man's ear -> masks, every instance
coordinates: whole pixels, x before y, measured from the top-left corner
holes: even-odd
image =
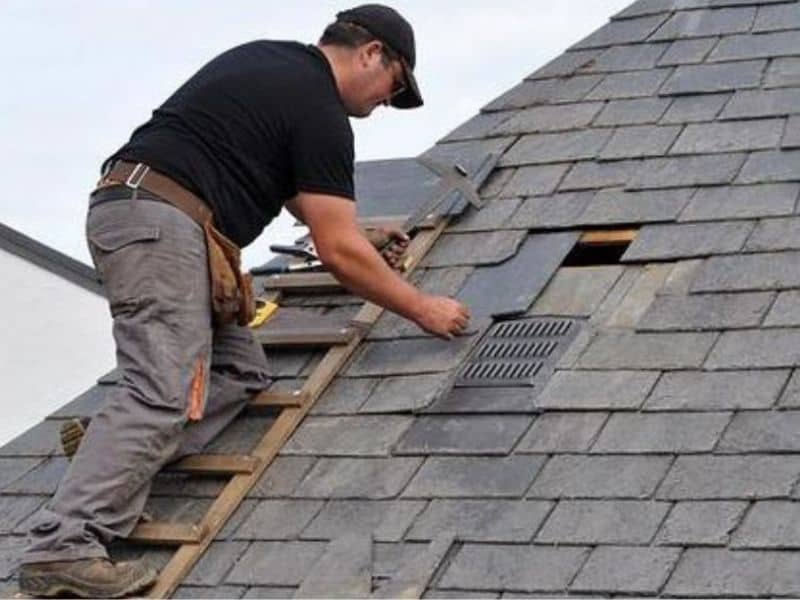
[[[375,60],[380,60],[383,49],[383,44],[377,40],[373,40],[361,46],[359,54],[363,66],[366,67],[370,66]]]

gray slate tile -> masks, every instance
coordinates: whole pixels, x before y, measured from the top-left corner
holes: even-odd
[[[383,581],[391,580],[397,573],[403,570],[414,561],[415,557],[429,549],[430,545],[425,543],[374,543],[373,548],[374,553],[373,560],[373,580],[379,584]]]
[[[702,221],[776,216],[792,214],[800,191],[800,184],[761,184],[746,186],[724,186],[698,189],[690,202],[679,217],[679,221]],[[753,239],[762,227],[762,223],[758,223],[744,248],[751,249]],[[800,224],[798,224],[798,247],[800,247]],[[757,246],[752,250],[760,250]],[[772,223],[771,220],[764,223]]]
[[[717,452],[747,453],[760,452],[797,452],[800,448],[800,433],[797,428],[800,423],[800,412],[792,411],[759,411],[737,414],[732,421],[718,447]]]
[[[549,165],[524,166],[518,169],[503,188],[501,196],[505,197],[546,195],[553,193],[569,168],[570,164],[553,164]]]
[[[771,62],[766,75],[763,87],[768,88],[800,86],[800,57],[783,57],[781,58],[774,58]]]
[[[27,527],[20,526],[46,502],[45,497],[31,496],[0,496],[0,535],[17,534],[22,534],[27,533]]]
[[[660,375],[656,370],[651,372],[623,370],[611,371],[590,371],[562,370],[555,373],[537,399],[537,406],[547,409],[598,410],[615,410],[636,409],[640,407]]]
[[[779,402],[780,407],[792,407],[790,408],[800,407],[800,371],[795,370],[790,377],[785,389],[781,395]]]
[[[495,415],[485,416],[472,415],[468,416],[433,416],[417,417],[409,429],[394,447],[394,454],[401,455],[469,454],[498,455],[507,455],[531,423],[531,419],[519,415],[509,416]]]
[[[598,155],[599,159],[608,160],[627,158],[635,158],[649,156],[661,156],[667,153],[681,131],[680,126],[663,126],[642,125],[617,128],[608,142]]]
[[[800,150],[788,150],[786,151],[764,151],[751,153],[739,175],[738,182],[745,183],[792,181],[797,180],[797,166],[800,162]]]
[[[630,454],[659,453],[682,454],[698,452],[710,452],[714,448],[731,419],[731,413],[653,413],[649,414],[612,414],[592,448],[592,453],[626,453]]]
[[[667,370],[700,367],[716,339],[716,334],[708,333],[637,333],[615,332],[600,335],[594,339],[579,360],[579,368],[592,369],[658,369]]]
[[[468,306],[474,316],[513,314],[519,314],[527,310],[537,296],[547,283],[577,241],[580,232],[536,234],[529,235],[515,257],[501,265],[495,267],[477,268],[456,297]],[[498,294],[497,290],[503,288],[504,294]]]
[[[796,30],[784,32],[768,33],[753,35],[747,34],[724,37],[708,57],[708,61],[733,61],[760,58],[772,58],[778,56],[784,56],[796,54],[800,51],[800,44]]]
[[[590,319],[590,323],[601,329],[624,329],[629,330],[635,328],[641,318],[648,307],[653,301],[657,293],[661,291],[673,269],[672,265],[668,263],[654,263],[640,267],[630,268],[624,272],[622,277],[609,294],[601,306]]]
[[[240,559],[226,578],[226,582],[231,584],[293,586],[299,585],[325,551],[327,544],[323,542],[256,542],[251,545]]]
[[[104,404],[107,392],[112,387],[109,385],[95,385],[74,399],[51,414],[50,417],[61,418],[89,417],[95,414],[100,407]]]
[[[426,506],[425,501],[379,501],[333,500],[328,502],[304,530],[301,537],[305,539],[335,539],[348,534],[370,535],[376,542],[400,542],[405,533]]]
[[[800,6],[796,3],[791,3],[772,6],[763,6],[759,7],[757,15],[752,31],[758,32],[800,28]]]
[[[315,457],[287,456],[277,456],[264,473],[249,494],[254,497],[287,497],[310,470],[316,461]]]
[[[781,143],[781,148],[796,148],[800,147],[800,117],[795,116],[789,118],[785,133]]]
[[[426,600],[431,599],[448,600],[471,599],[492,599],[512,597],[506,594],[501,595],[499,592],[479,591],[473,591],[469,592],[465,591],[443,590],[434,589],[427,592],[421,597]],[[527,595],[520,597],[531,597]]]
[[[473,590],[508,590],[524,592],[559,592],[565,589],[585,560],[588,550],[581,548],[557,548],[511,545],[465,544],[451,562],[438,583],[441,588]]]
[[[655,299],[637,325],[637,331],[673,331],[729,329],[752,327],[757,327],[774,300],[774,294],[766,292],[755,292],[751,293],[719,294],[708,294],[685,296],[660,296]]]
[[[703,501],[692,502],[677,502],[656,537],[656,544],[663,545],[690,546],[694,545],[715,546],[727,546],[731,532],[735,529],[748,506],[748,502]]]
[[[297,587],[265,586],[252,586],[247,591],[243,598],[248,599],[286,599],[293,598],[295,593],[296,593]]]
[[[606,421],[609,413],[599,412],[557,412],[543,414],[535,420],[534,424],[515,449],[517,453],[575,453],[587,451]]]
[[[571,226],[592,200],[593,192],[575,192],[573,193],[565,193],[549,196],[525,198],[509,221],[508,226],[515,228],[529,228],[544,229]]]
[[[317,462],[311,471],[298,486],[293,495],[297,497],[322,498],[385,499],[396,497],[420,466],[421,459],[414,457],[396,457],[392,458],[362,458],[322,459]]]
[[[560,267],[530,310],[528,314],[537,315],[553,315],[583,317],[589,317],[594,313],[623,272],[623,267],[616,265],[604,265],[602,266],[574,267]]]
[[[668,66],[686,64],[698,64],[703,62],[711,50],[718,42],[718,38],[713,37],[711,38],[685,39],[680,39],[672,42],[667,50],[661,57],[658,62],[658,66]]]
[[[324,553],[303,580],[296,593],[297,598],[368,598],[372,590],[372,539],[368,536],[348,534],[332,541],[327,547]]]
[[[581,67],[585,65],[602,52],[600,49],[584,50],[568,51],[558,56],[537,70],[526,78],[528,80],[545,79],[557,77],[565,77],[573,74]]]
[[[380,588],[372,597],[389,598],[420,598],[428,587],[431,581],[450,552],[455,540],[451,533],[445,533],[438,536],[422,551],[413,557],[397,572],[393,574],[389,582]]]
[[[800,594],[800,573],[797,552],[732,551],[727,549],[712,549],[690,548],[683,555],[664,590],[664,594],[672,596],[714,597],[751,596],[796,595]]]
[[[655,158],[645,159],[640,170],[629,182],[626,187],[632,189],[670,188],[703,185],[726,184],[732,182],[745,161],[745,154],[720,154],[687,157]]]
[[[588,130],[553,133],[531,134],[523,136],[504,154],[499,163],[503,166],[513,166],[531,164],[539,164],[568,162],[573,160],[594,158],[607,142],[612,132],[601,129],[588,129]]]
[[[641,499],[650,497],[667,472],[671,463],[671,458],[664,456],[583,456],[560,455],[552,458],[546,465],[528,494],[529,498],[555,499],[562,498],[626,498]]]
[[[777,147],[783,133],[785,120],[780,118],[740,121],[729,121],[704,124],[691,124],[686,127],[670,150],[670,154],[699,154],[745,150],[769,149]]]
[[[738,252],[742,247],[755,224],[748,221],[722,221],[724,222],[651,225],[644,226],[621,258],[621,262],[632,261],[653,261],[685,258]]]
[[[764,326],[800,326],[800,292],[794,291],[779,293],[772,307],[764,320]]]
[[[586,100],[607,100],[653,96],[670,74],[673,69],[666,68],[641,71],[635,71],[609,74],[586,96]]]
[[[603,225],[668,221],[675,220],[687,204],[693,192],[692,188],[669,190],[650,190],[642,192],[628,192],[617,189],[604,190],[597,193],[587,207],[576,220],[576,224],[583,225]]]
[[[432,457],[427,460],[403,493],[403,497],[435,497],[448,498],[471,497],[521,497],[545,462],[543,458],[531,456],[486,457]]]
[[[749,455],[739,456],[701,456],[679,456],[658,490],[657,497],[661,499],[680,500],[749,499],[788,497],[800,472],[800,458],[792,456]]]
[[[800,502],[777,501],[762,501],[756,502],[734,534],[730,544],[730,548],[741,549],[777,549],[800,548]]]
[[[785,89],[755,90],[738,91],[728,103],[720,116],[721,119],[733,119],[784,116],[800,112],[800,88],[787,88]]]
[[[754,22],[756,10],[752,7],[743,7],[741,8],[729,8],[683,12],[676,13],[649,38],[653,40],[669,40],[679,38],[688,38],[747,32]]]
[[[800,329],[765,329],[724,332],[706,361],[706,367],[710,369],[729,368],[753,368],[792,367],[800,362]]]
[[[636,173],[642,164],[642,160],[624,160],[610,162],[590,161],[577,163],[570,171],[558,187],[559,191],[584,190],[620,186],[624,186]]]
[[[709,94],[682,96],[675,97],[660,122],[664,124],[677,124],[711,121],[719,114],[723,107],[730,98],[732,94],[721,93],[719,94]]]
[[[659,90],[659,95],[677,95],[710,93],[759,87],[762,75],[768,62],[764,60],[753,60],[728,63],[692,65],[684,65],[677,67],[675,71]]]
[[[364,456],[388,456],[393,446],[404,434],[412,424],[413,418],[408,416],[392,415],[374,416],[361,415],[338,417],[307,417],[283,447],[280,453],[288,455]]]
[[[703,292],[764,290],[800,287],[800,252],[780,252],[725,256],[711,256],[700,269],[691,287],[692,293]]]
[[[656,295],[688,295],[692,279],[700,265],[703,264],[703,259],[691,259],[678,261],[673,264],[672,268],[660,288],[656,291]]]
[[[647,544],[653,538],[670,507],[669,503],[661,502],[626,500],[609,501],[585,500],[561,500],[536,536],[536,541],[540,543],[569,544]]]
[[[659,380],[644,406],[644,410],[694,410],[698,411],[729,410],[753,410],[764,409],[774,405],[789,375],[789,370],[754,370],[717,372],[705,371],[679,371],[664,373]]]
[[[654,15],[638,18],[634,18],[622,21],[611,21],[570,48],[576,49],[602,47],[643,41],[663,23],[666,17],[662,15]]]
[[[0,539],[0,581],[9,579],[17,569],[19,565],[19,556],[25,545],[25,538],[19,537],[4,537]],[[15,597],[10,594],[6,597]]]
[[[532,413],[540,411],[535,402],[536,393],[532,387],[524,387],[470,388],[462,387],[454,388],[431,405],[423,412],[435,414],[439,413],[456,414],[505,413]]]
[[[534,106],[518,112],[512,117],[504,121],[495,128],[493,133],[497,135],[516,135],[530,133],[564,131],[583,128],[589,125],[603,107],[603,102],[582,102],[584,103]]]
[[[590,90],[604,78],[599,75],[577,75],[572,77],[531,81],[524,81],[483,107],[483,111],[496,111],[517,108],[523,108],[534,105],[564,102],[576,102],[582,100]]]
[[[59,455],[63,455],[59,440],[59,431],[63,421],[48,419],[40,422],[13,439],[0,448],[0,456],[11,457],[45,457]]]
[[[416,374],[444,371],[458,366],[472,348],[478,336],[461,336],[453,340],[443,340],[436,338],[414,338],[391,341],[379,341],[362,344],[362,348],[351,363],[347,370],[347,375],[359,377]]]
[[[667,98],[659,98],[640,98],[625,100],[613,100],[608,102],[594,121],[595,126],[633,125],[656,123],[664,114],[672,101]]]
[[[604,592],[642,594],[657,594],[666,581],[681,554],[681,549],[674,548],[607,547],[598,547],[593,552],[570,587],[570,592],[587,593]]]
[[[515,115],[515,110],[492,113],[479,113],[453,130],[439,141],[450,142],[487,138],[499,125]]]
[[[248,546],[247,542],[231,542],[212,542],[192,569],[187,577],[183,581],[186,585],[215,586],[220,585],[224,580],[225,576],[244,552]]]
[[[205,599],[228,598],[243,598],[248,587],[242,586],[193,586],[181,584],[172,595],[171,598],[178,599]],[[258,598],[270,598],[271,596],[265,594]],[[291,598],[291,593],[283,598]]]
[[[582,67],[582,72],[607,72],[641,70],[654,68],[669,44],[661,43],[659,44],[635,44],[619,46],[613,46],[604,51],[593,60]]]
[[[315,403],[311,410],[312,415],[330,415],[355,414],[368,397],[379,381],[378,379],[355,379],[343,377],[337,377]]]
[[[43,461],[37,458],[0,458],[0,485],[3,493],[12,494],[37,494],[50,495],[54,493],[68,466],[67,460],[62,457],[51,457]]]
[[[406,411],[417,412],[423,410],[445,393],[451,383],[452,377],[447,374],[434,374],[400,377],[387,377],[382,379],[359,412],[363,414]]]
[[[234,535],[234,539],[255,540],[288,540],[297,538],[300,533],[323,507],[323,502],[319,501],[299,500],[261,500],[245,520],[237,529]]]
[[[449,267],[461,265],[496,264],[508,259],[516,253],[520,245],[526,236],[524,232],[486,232],[476,233],[445,234],[437,242],[432,250],[428,253],[423,261],[423,265],[427,267]]]
[[[452,532],[461,540],[469,542],[529,542],[554,505],[550,502],[517,500],[433,500],[425,511],[417,519],[406,537],[409,540],[430,540],[446,532]]]
[[[499,137],[448,143],[439,143],[423,153],[423,156],[445,164],[459,164],[471,173],[479,168],[489,153],[503,153],[515,139],[514,137]]]
[[[482,209],[478,210],[468,207],[464,214],[453,224],[448,227],[447,232],[479,232],[492,231],[503,228],[509,218],[513,214],[520,204],[520,198],[499,198],[487,203]]]

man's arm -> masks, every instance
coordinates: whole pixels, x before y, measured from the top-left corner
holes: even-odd
[[[301,192],[287,204],[287,209],[296,217],[308,226],[321,261],[348,289],[365,298],[415,322],[426,331],[445,338],[463,333],[469,323],[469,312],[462,304],[450,298],[425,294],[408,283],[390,268],[362,233],[356,221],[355,204],[349,199],[330,195]]]

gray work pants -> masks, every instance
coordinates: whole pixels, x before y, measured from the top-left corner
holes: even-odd
[[[75,456],[51,501],[35,516],[29,535],[29,545],[21,559],[22,564],[107,556],[105,545],[115,538],[129,535],[142,513],[155,474],[165,464],[187,454],[198,452],[234,418],[255,392],[268,386],[265,355],[248,329],[234,325],[212,328],[206,249],[202,228],[179,210],[165,203],[141,197],[104,202],[91,208],[87,220],[87,237],[94,262],[103,280],[111,307],[120,381],[109,391],[105,404],[94,417]],[[200,384],[205,401],[204,417],[198,421],[187,420],[189,396]]]

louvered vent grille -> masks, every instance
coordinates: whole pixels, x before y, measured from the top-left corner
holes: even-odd
[[[577,333],[579,326],[577,321],[566,319],[544,318],[532,318],[497,323],[493,325],[460,372],[456,385],[461,386],[498,386],[521,385],[534,386],[551,373],[556,361]]]

